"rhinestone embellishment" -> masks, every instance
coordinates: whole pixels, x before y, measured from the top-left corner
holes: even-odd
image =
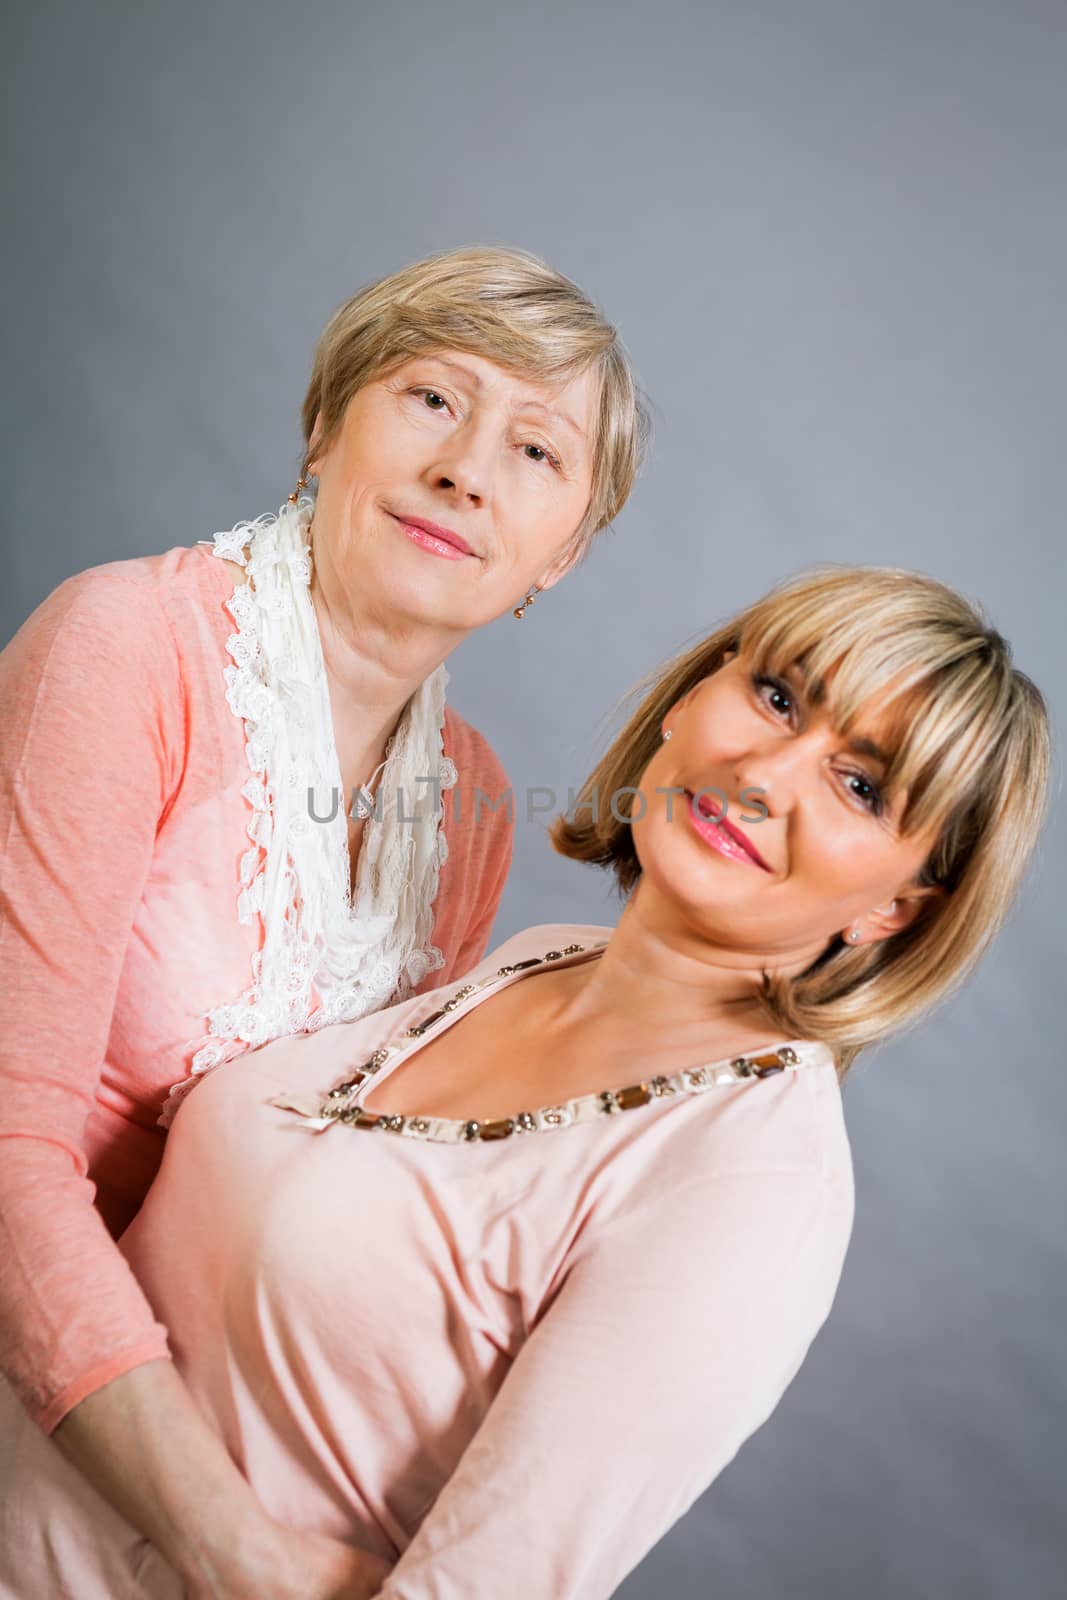
[[[409,1027],[397,1042],[377,1049],[363,1064],[326,1093],[319,1114],[325,1121],[337,1121],[358,1129],[383,1131],[445,1142],[496,1143],[520,1134],[550,1131],[606,1116],[617,1116],[670,1096],[705,1093],[715,1087],[768,1078],[800,1065],[801,1058],[790,1044],[757,1055],[689,1068],[675,1075],[656,1074],[646,1081],[584,1095],[569,1102],[488,1120],[437,1118],[396,1113],[373,1114],[352,1102],[359,1087],[412,1039],[418,1039],[470,997],[519,972],[583,952],[585,945],[571,944],[540,956],[502,965],[492,976],[462,986],[421,1020]]]

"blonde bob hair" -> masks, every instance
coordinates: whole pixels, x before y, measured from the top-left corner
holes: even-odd
[[[566,382],[592,368],[598,384],[592,453],[593,477],[590,504],[572,543],[579,557],[585,554],[593,536],[616,516],[628,498],[648,441],[648,416],[628,359],[614,327],[575,284],[529,252],[496,247],[475,247],[436,254],[364,288],[338,308],[319,337],[302,415],[305,444],[308,450],[317,419],[316,455],[328,447],[355,392],[413,357],[444,349],[462,350],[492,360],[509,371],[552,384]]]
[[[967,600],[933,578],[900,569],[826,566],[814,567],[779,585],[715,633],[643,680],[631,694],[645,697],[579,792],[569,814],[557,818],[549,835],[560,854],[611,868],[624,895],[641,877],[623,791],[639,789],[643,773],[661,741],[663,721],[679,699],[722,665],[728,652],[737,650],[753,672],[780,673],[791,664],[801,672],[814,702],[823,704],[844,734],[865,705],[896,706],[898,730],[884,786],[886,794],[907,792],[900,828],[905,835],[936,827],[936,842],[915,881],[942,885],[946,893],[925,897],[913,923],[879,942],[853,948],[838,936],[802,974],[790,977],[764,972],[759,995],[769,1020],[787,1036],[819,1039],[833,1049],[842,1079],[860,1050],[913,1022],[961,985],[1003,923],[1038,838],[1047,803],[1050,745],[1047,709],[1038,688],[1011,663],[1010,645]],[[606,817],[599,815],[598,796],[621,795]]]

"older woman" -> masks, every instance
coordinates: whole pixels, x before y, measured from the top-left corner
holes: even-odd
[[[361,292],[339,309],[320,338],[304,409],[306,456],[300,484],[280,513],[194,545],[89,570],[63,584],[27,622],[0,659],[0,819],[4,985],[0,1191],[0,1365],[32,1416],[123,1510],[163,1544],[196,1513],[208,1564],[216,1542],[230,1553],[247,1525],[256,1559],[272,1547],[248,1492],[168,1367],[166,1335],[113,1242],[138,1209],[161,1158],[166,1123],[193,1082],[256,1043],[365,1016],[465,972],[483,955],[511,853],[504,773],[485,741],[445,704],[445,657],[472,630],[553,586],[628,497],[645,425],[627,362],[613,330],[576,286],[530,256],[500,249],[435,256]],[[292,1540],[286,1546],[305,1579],[316,1553]]]
[[[121,1246],[173,1338],[176,1358],[201,1408],[276,1518],[366,1550],[364,1580],[344,1592],[408,1600],[521,1594],[524,1600],[602,1600],[706,1487],[777,1403],[831,1307],[850,1233],[854,1190],[839,1087],[857,1053],[923,1014],[968,974],[1007,910],[1036,837],[1049,764],[1042,696],[1011,663],[1007,644],[959,597],[935,581],[895,570],[844,569],[800,577],[761,601],[664,670],[579,797],[582,817],[556,824],[562,852],[609,867],[629,897],[617,929],[549,925],[514,936],[462,982],[357,1022],[266,1045],[198,1088],[179,1115],[159,1178]],[[25,1423],[19,1464],[8,1473],[6,1594],[100,1596],[177,1595],[179,1575],[89,1492],[47,1440]],[[217,1594],[241,1593],[219,1573]]]

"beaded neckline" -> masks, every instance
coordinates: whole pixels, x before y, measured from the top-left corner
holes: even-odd
[[[805,1066],[823,1064],[832,1059],[825,1044],[798,1039],[757,1054],[694,1066],[672,1075],[660,1075],[615,1089],[593,1092],[556,1104],[486,1121],[367,1111],[357,1101],[384,1066],[472,997],[521,972],[559,962],[574,955],[603,948],[608,939],[585,945],[576,943],[500,967],[496,972],[474,983],[462,984],[443,1005],[410,1027],[391,1044],[381,1047],[318,1100],[284,1094],[272,1098],[270,1103],[297,1113],[321,1129],[337,1124],[364,1131],[380,1131],[431,1141],[453,1143],[488,1143],[532,1133],[550,1131],[630,1111],[670,1096],[701,1094],[715,1087],[762,1079]]]

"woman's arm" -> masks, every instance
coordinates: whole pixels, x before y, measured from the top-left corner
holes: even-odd
[[[390,1571],[387,1561],[327,1538],[292,1532],[269,1519],[219,1440],[201,1416],[171,1362],[153,1362],[133,1369],[87,1398],[65,1417],[52,1436],[61,1450],[118,1511],[158,1548],[184,1581],[188,1600],[331,1600],[369,1600]]]
[[[183,705],[177,652],[160,605],[147,586],[97,570],[67,581],[43,603],[0,656],[0,1038],[0,1366],[33,1418],[48,1432],[72,1406],[131,1367],[167,1355],[166,1337],[95,1207],[85,1148],[86,1123],[94,1109],[122,969],[160,825],[178,784],[184,751]]]
[[[161,823],[179,782],[184,755],[184,712],[177,651],[161,606],[147,586],[98,570],[65,583],[44,603],[0,656],[0,1187],[0,1366],[30,1414],[95,1487],[207,1595],[358,1596],[362,1557],[330,1541],[302,1540],[269,1523],[219,1440],[203,1422],[169,1360],[166,1335],[95,1207],[84,1146],[86,1120],[93,1108],[127,946]]]
[[[553,1300],[517,1357],[488,1415],[415,1537],[379,1593],[382,1600],[460,1600],[515,1592],[527,1600],[605,1600],[769,1416],[830,1309],[851,1224],[851,1181],[811,1169],[741,1173],[681,1182],[666,1202],[635,1208],[581,1246]]]

